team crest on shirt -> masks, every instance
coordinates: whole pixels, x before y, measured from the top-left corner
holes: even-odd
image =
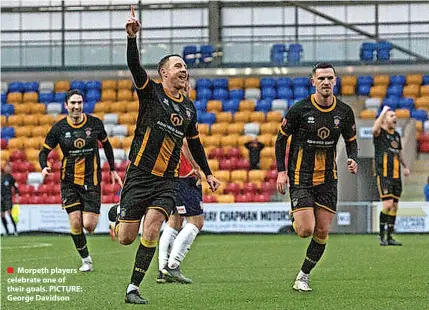
[[[85,131],[87,137],[89,137],[91,134],[91,128],[86,128]]]
[[[338,128],[340,124],[340,119],[337,115],[335,118],[334,116],[334,122],[335,128]]]
[[[192,115],[190,110],[186,110],[186,113],[189,119],[190,119]]]
[[[393,148],[397,149],[398,147],[398,142],[396,141],[392,141],[391,144],[392,148]]]

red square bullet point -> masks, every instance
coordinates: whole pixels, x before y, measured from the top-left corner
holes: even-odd
[[[12,267],[8,267],[7,269],[7,273],[11,274],[14,273],[14,268]]]

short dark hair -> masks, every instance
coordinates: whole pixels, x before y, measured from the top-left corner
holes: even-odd
[[[76,95],[80,95],[84,100],[84,97],[81,91],[77,89],[72,89],[74,90],[69,90],[66,94],[65,102],[69,102],[67,101],[72,97],[70,96]]]
[[[165,65],[169,60],[170,57],[172,57],[176,56],[181,58],[182,59],[184,58],[181,55],[177,54],[170,54],[165,56],[159,61],[157,69],[158,71],[158,73],[161,77],[161,73],[160,71]]]
[[[315,74],[317,69],[323,69],[332,68],[333,70],[335,75],[336,75],[336,71],[334,67],[331,63],[325,62],[317,62],[313,67],[312,71],[312,75],[314,75]]]

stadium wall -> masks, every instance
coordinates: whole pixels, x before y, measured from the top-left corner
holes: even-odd
[[[217,233],[291,233],[292,229],[289,213],[290,203],[239,203],[237,204],[204,204],[205,225],[202,232]],[[332,233],[373,233],[378,231],[378,215],[381,209],[381,203],[363,202],[359,203],[338,203],[337,214],[330,228]],[[20,209],[18,227],[19,233],[32,232],[42,232],[69,233],[69,223],[67,215],[60,205],[48,205],[44,206],[22,205]],[[396,231],[403,233],[429,233],[429,202],[401,202],[397,219]],[[101,234],[109,233],[109,223],[107,219],[107,215],[110,205],[103,204],[101,208],[100,221],[94,233]],[[3,226],[0,230],[3,234]]]

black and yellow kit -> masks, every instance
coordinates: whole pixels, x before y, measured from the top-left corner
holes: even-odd
[[[55,124],[48,133],[39,158],[42,169],[47,166],[47,156],[49,152],[59,144],[64,156],[62,160],[62,164],[60,176],[62,193],[63,207],[69,212],[79,209],[96,213],[99,213],[100,203],[100,188],[101,176],[100,157],[98,147],[98,141],[102,142],[105,149],[106,156],[113,171],[114,165],[113,151],[108,139],[104,126],[101,120],[90,115],[83,114],[83,121],[78,124],[73,124],[68,116]],[[90,195],[88,199],[82,196],[86,195]]]
[[[402,149],[401,138],[398,132],[393,130],[389,131],[381,128],[379,136],[373,136],[373,140],[375,151],[375,173],[377,177],[377,182],[379,193],[381,199],[399,199],[402,191],[401,178],[400,152]]]
[[[127,172],[125,183],[121,195],[121,208],[120,221],[139,221],[145,213],[147,208],[154,208],[161,209],[168,218],[175,207],[175,197],[177,189],[181,149],[183,144],[183,139],[187,138],[191,150],[194,143],[202,155],[204,153],[199,137],[197,125],[196,110],[192,102],[180,93],[178,97],[173,97],[162,85],[151,80],[140,64],[139,55],[135,38],[128,38],[127,57],[128,65],[132,74],[139,100],[139,110],[134,137],[129,154],[130,166]],[[210,172],[205,156],[193,156],[202,167],[206,167],[206,174]]]
[[[334,97],[331,105],[326,107],[317,104],[313,95],[292,106],[284,118],[280,127],[276,144],[276,155],[278,172],[286,170],[284,160],[287,137],[291,136],[291,141],[288,162],[288,175],[291,188],[290,192],[293,209],[311,207],[315,204],[332,211],[336,210],[336,185],[337,179],[336,146],[341,134],[344,138],[348,157],[356,161],[357,157],[356,126],[352,109],[346,104]],[[315,199],[303,199],[302,189],[311,189],[308,196]],[[316,197],[325,193],[332,198],[327,201],[322,201]],[[327,191],[325,184],[331,184],[335,190]]]

